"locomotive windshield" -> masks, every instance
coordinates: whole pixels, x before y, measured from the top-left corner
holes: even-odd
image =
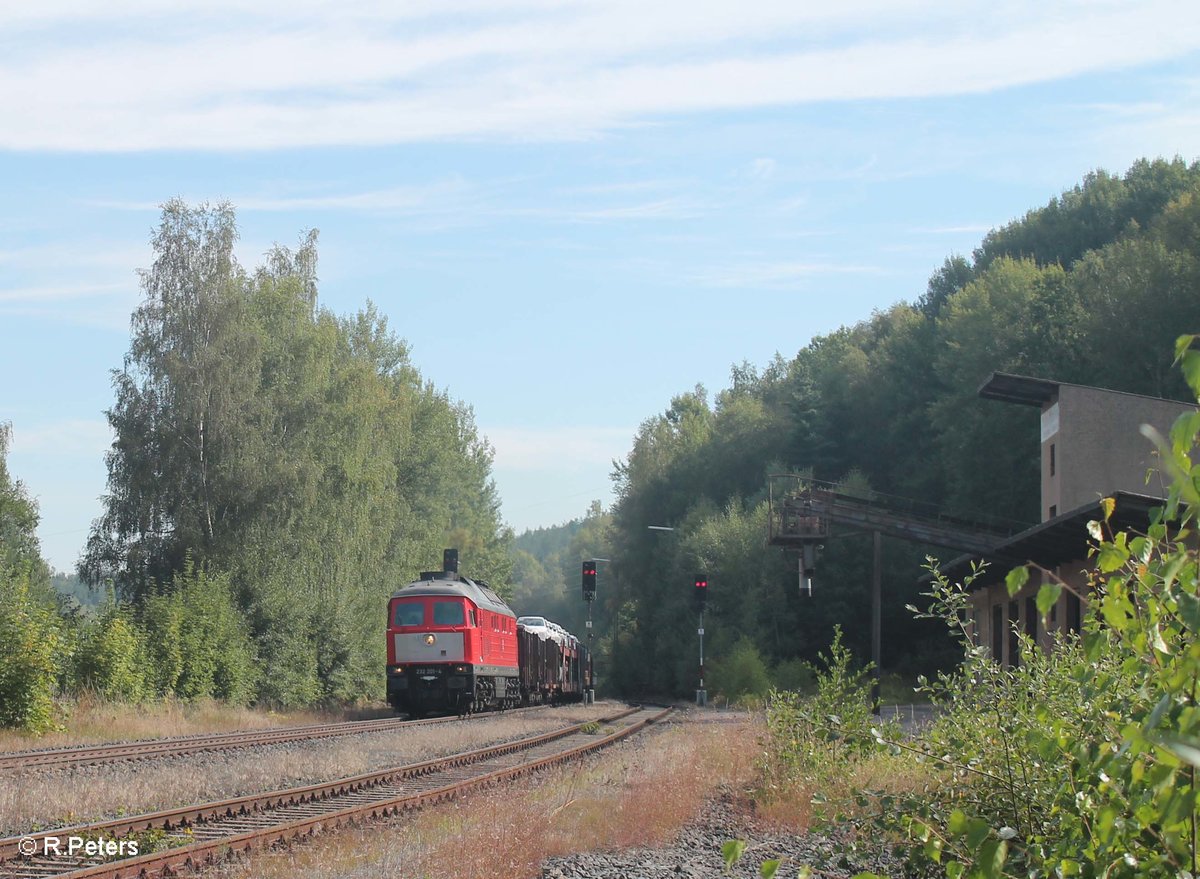
[[[397,627],[412,626],[421,626],[424,621],[424,607],[422,602],[402,602],[396,602],[393,620],[393,625]]]
[[[433,606],[433,621],[434,625],[462,626],[465,621],[464,608],[462,603],[457,601],[434,601]]]

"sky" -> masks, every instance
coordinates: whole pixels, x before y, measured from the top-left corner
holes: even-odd
[[[42,552],[57,570],[72,571],[105,492],[111,372],[122,364],[160,204],[173,197],[237,207],[240,263],[254,268],[273,244],[296,245],[306,229],[319,229],[320,303],[341,315],[375,302],[426,378],[468,404],[495,450],[494,474],[506,521],[518,531],[582,516],[593,499],[612,504],[612,462],[627,455],[639,424],[700,383],[713,393],[728,386],[731,366],[792,357],[812,339],[921,294],[931,273],[952,253],[970,254],[984,235],[1075,185],[1096,168],[1122,174],[1138,157],[1200,159],[1200,19],[1193,2],[850,0],[838,3],[676,0],[420,0],[236,0],[0,1],[0,420],[13,426],[8,468],[39,504]]]

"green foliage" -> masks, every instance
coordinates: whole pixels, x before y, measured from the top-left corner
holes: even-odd
[[[380,626],[390,592],[439,560],[442,547],[458,546],[466,571],[506,592],[511,563],[491,474],[492,450],[476,428],[471,410],[431,385],[411,365],[408,349],[371,304],[351,317],[339,317],[318,306],[316,232],[305,235],[296,251],[276,246],[259,269],[246,272],[233,257],[237,226],[230,205],[194,208],[175,200],[166,204],[154,239],[155,261],[142,276],[144,299],[133,315],[133,335],[123,369],[113,372],[116,400],[108,415],[117,438],[108,457],[109,486],[104,513],[94,526],[80,570],[93,585],[112,578],[141,621],[156,631],[151,689],[191,698],[211,692],[239,701],[255,696],[287,705],[380,696],[384,658]],[[253,651],[235,620],[248,622]],[[197,571],[225,572],[196,584]],[[254,655],[264,672],[251,674]]]
[[[145,642],[125,608],[110,603],[97,618],[85,624],[74,658],[74,678],[78,687],[89,690],[108,700],[126,702],[140,702],[147,695]]]
[[[148,684],[160,695],[170,694],[182,699],[214,698],[237,704],[247,703],[255,693],[256,673],[255,651],[247,628],[233,598],[228,575],[214,576],[196,569],[189,560],[165,593],[148,596],[142,603],[141,618],[146,636],[147,670]]]
[[[801,778],[816,791],[826,791],[843,785],[845,780],[838,778],[849,760],[873,747],[875,733],[870,694],[870,666],[859,667],[843,644],[840,628],[836,630],[828,654],[820,654],[821,668],[816,670],[816,692],[809,697],[794,691],[772,691],[767,703],[766,718],[771,747],[764,763],[764,796],[783,796]],[[816,815],[824,814],[823,802],[814,801]]]
[[[793,691],[805,695],[810,695],[816,691],[816,671],[810,664],[798,659],[789,659],[778,663],[772,671],[772,684],[775,689],[781,691]]]
[[[7,468],[7,457],[11,436],[10,425],[0,422],[0,725],[18,727],[38,735],[55,727],[53,700],[64,660],[69,654],[69,643],[49,579],[49,570],[41,556],[36,533],[38,518],[37,507],[20,482],[11,478]]]
[[[764,697],[772,686],[768,669],[755,643],[751,639],[743,637],[727,655],[713,665],[711,675],[711,688],[732,703],[748,697]]]
[[[22,483],[12,478],[7,470],[7,457],[11,442],[11,424],[0,421],[0,573],[7,573],[26,567],[36,581],[42,580],[47,574],[46,566],[41,557],[36,532],[39,519],[36,503],[29,497]]]
[[[53,699],[56,689],[56,680],[62,658],[63,641],[57,616],[30,596],[28,572],[13,572],[5,579],[0,579],[0,725],[18,727],[36,734],[55,728]]]

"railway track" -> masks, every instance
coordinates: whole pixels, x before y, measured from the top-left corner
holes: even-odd
[[[8,879],[121,879],[157,877],[203,867],[238,852],[327,830],[358,821],[388,816],[451,799],[471,789],[512,779],[555,763],[565,762],[619,740],[668,715],[670,708],[634,707],[596,722],[574,724],[551,732],[464,753],[314,785],[241,797],[129,818],[46,831],[0,840],[0,877]],[[109,859],[80,853],[89,842],[110,849]],[[598,724],[618,727],[607,734],[590,735]],[[71,841],[80,841],[77,850],[70,853]]]
[[[458,716],[403,721],[395,717],[364,721],[355,721],[276,728],[270,730],[248,731],[161,739],[115,744],[105,744],[32,751],[0,753],[0,771],[69,766],[78,766],[216,751],[377,732],[415,726],[461,721]],[[507,711],[508,715],[539,710],[535,707]],[[471,717],[494,717],[499,715],[491,714]]]

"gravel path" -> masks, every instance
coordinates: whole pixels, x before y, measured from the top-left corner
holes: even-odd
[[[902,876],[901,865],[888,854],[859,852],[847,835],[842,838],[814,833],[799,836],[765,829],[752,816],[752,806],[725,793],[720,799],[708,803],[700,817],[683,829],[671,844],[660,848],[584,853],[547,860],[542,867],[541,879],[662,879],[666,877],[685,877],[689,879],[752,879],[759,876],[759,866],[765,859],[786,858],[778,873],[778,877],[794,877],[799,866],[808,865],[813,869],[813,876],[843,879],[868,870],[887,876]],[[725,870],[721,846],[734,838],[748,843],[743,858],[729,871]]]

